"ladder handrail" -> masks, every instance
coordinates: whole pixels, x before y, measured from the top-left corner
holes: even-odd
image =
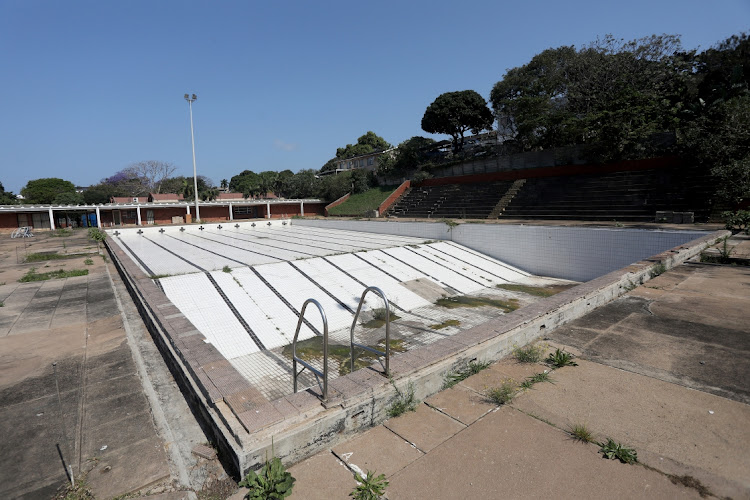
[[[390,376],[389,368],[390,348],[390,311],[389,302],[385,294],[380,288],[373,286],[369,286],[364,291],[362,295],[355,315],[352,324],[350,331],[350,370],[354,373],[354,350],[355,346],[366,350],[378,355],[385,357],[385,375]],[[354,332],[358,317],[360,313],[366,294],[371,291],[373,291],[381,296],[385,304],[386,315],[385,322],[386,329],[385,352],[377,350],[362,344],[358,344],[354,342]]]
[[[310,370],[316,377],[320,385],[320,378],[323,378],[322,395],[323,402],[327,402],[328,374],[328,325],[326,316],[322,306],[316,299],[308,298],[304,303],[300,313],[292,345],[293,375],[293,385],[294,393],[297,393],[298,379],[298,375],[306,368]],[[308,303],[314,303],[317,307],[321,315],[323,322],[323,371],[321,372],[303,360],[297,357],[296,352],[296,346],[299,333],[306,309]],[[304,367],[297,372],[297,365],[298,361]]]

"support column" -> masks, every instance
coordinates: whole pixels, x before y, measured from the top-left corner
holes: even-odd
[[[300,206],[301,216],[305,217],[304,216],[305,214],[304,211],[304,202],[302,201],[300,202]]]
[[[267,213],[267,218],[270,219],[271,217],[270,203],[268,202],[266,203]]]
[[[235,220],[233,218],[233,206],[230,202],[229,207],[229,220],[231,221]]]
[[[96,219],[97,227],[100,228],[102,227],[101,219],[100,208],[97,206],[95,209],[96,215]]]
[[[54,219],[53,209],[50,206],[49,211],[50,229],[53,230],[55,230],[56,229]],[[33,216],[32,219],[33,221]]]
[[[141,215],[140,206],[138,206],[136,207],[137,217],[137,225],[140,226],[142,225],[142,220]]]

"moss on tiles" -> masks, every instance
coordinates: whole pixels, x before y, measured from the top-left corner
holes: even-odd
[[[478,296],[469,296],[466,295],[462,296],[444,297],[436,301],[436,305],[451,309],[461,307],[480,307],[484,306],[493,307],[501,309],[505,312],[511,312],[519,308],[519,304],[517,299],[501,300]]]

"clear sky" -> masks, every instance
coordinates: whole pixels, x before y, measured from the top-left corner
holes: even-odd
[[[442,92],[473,89],[488,99],[491,88],[509,68],[522,65],[545,48],[586,44],[605,34],[628,39],[661,33],[680,34],[685,48],[707,48],[729,36],[750,29],[750,0],[546,1],[351,1],[231,1],[0,0],[0,183],[17,193],[29,179],[58,176],[83,186],[95,183],[134,162],[153,159],[175,163],[178,175],[192,175],[188,106],[182,95],[195,92],[199,97],[193,107],[198,172],[217,182],[243,171],[319,168],[340,148],[371,129],[393,144],[423,133],[419,125],[425,108]]]

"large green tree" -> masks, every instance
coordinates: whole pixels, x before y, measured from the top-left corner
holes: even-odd
[[[422,129],[429,133],[449,134],[452,138],[454,153],[463,150],[464,140],[464,135],[468,130],[475,134],[492,128],[493,118],[485,100],[476,91],[470,90],[450,92],[442,94],[431,104],[427,108],[421,122]]]
[[[321,169],[321,173],[330,170],[335,170],[338,160],[346,159],[389,149],[391,146],[386,140],[371,131],[367,131],[364,135],[360,136],[355,144],[348,144],[344,147],[337,149],[335,157],[327,161]]]
[[[401,143],[394,151],[382,154],[378,160],[378,173],[385,175],[400,176],[416,170],[422,165],[429,161],[428,151],[436,142],[432,139],[419,136],[415,136]]]
[[[512,69],[493,87],[490,100],[506,138],[514,139],[526,151],[575,144],[587,144],[592,154],[605,161],[650,156],[658,144],[657,135],[676,131],[684,114],[685,103],[695,91],[693,79],[694,54],[683,52],[678,35],[659,35],[628,41],[607,36],[577,50],[573,46],[544,50],[524,66]]]
[[[13,193],[9,191],[5,191],[4,185],[0,182],[0,205],[6,205],[17,204],[18,202],[17,198]]]
[[[52,204],[56,198],[61,195],[67,193],[75,195],[76,191],[74,184],[68,181],[58,178],[44,178],[29,181],[21,191],[21,193],[24,197],[24,203],[31,204]]]

